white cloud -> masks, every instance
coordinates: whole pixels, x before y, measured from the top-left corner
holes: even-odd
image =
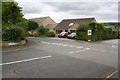
[[[108,21],[108,22],[111,21],[117,21],[118,19],[118,5],[117,0],[114,0],[117,2],[113,2],[113,0],[109,0],[110,1],[112,2],[46,2],[48,1],[44,2],[38,1],[39,0],[35,1],[29,0],[29,2],[21,1],[16,0],[23,9],[24,17],[28,19],[30,18],[34,18],[39,17],[49,16],[55,20],[56,22],[60,22],[62,19],[75,18],[91,17],[95,17],[99,22]],[[107,1],[109,1],[107,0],[105,0]]]

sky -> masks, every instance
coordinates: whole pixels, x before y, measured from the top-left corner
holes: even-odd
[[[116,0],[101,1],[100,3],[100,0],[98,1],[93,0],[91,1],[88,0],[88,1],[83,0],[79,1],[74,0],[64,1],[60,0],[62,1],[38,1],[40,0],[33,1],[27,0],[29,1],[19,0],[14,0],[19,3],[18,4],[21,8],[22,6],[23,13],[25,18],[28,19],[33,18],[37,18],[41,17],[50,16],[54,21],[58,23],[64,19],[68,19],[85,18],[89,18],[94,17],[97,21],[98,22],[114,22],[118,21],[118,1]]]

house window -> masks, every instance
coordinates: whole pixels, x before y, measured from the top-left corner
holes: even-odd
[[[75,23],[70,23],[69,26],[71,26]]]

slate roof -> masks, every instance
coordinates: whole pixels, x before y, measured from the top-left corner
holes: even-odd
[[[74,25],[76,24],[80,24],[88,22],[96,21],[95,18],[82,18],[80,19],[65,19],[60,22],[54,29],[54,30],[61,29],[68,29]],[[75,23],[71,26],[69,26],[70,23]]]
[[[57,26],[57,22],[56,24],[49,24],[45,27],[48,28],[51,30],[52,30]]]
[[[49,17],[49,16],[46,17],[34,18],[33,18],[29,20],[33,20],[38,23],[39,23],[43,21]]]

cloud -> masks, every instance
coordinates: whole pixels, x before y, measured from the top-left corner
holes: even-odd
[[[118,3],[116,2],[37,2],[33,1],[35,2],[19,2],[19,5],[23,8],[23,12],[25,16],[23,17],[28,18],[40,17],[49,16],[55,20],[55,21],[59,22],[63,19],[76,18],[91,17],[95,17],[99,22],[104,21],[117,21],[118,17]]]

